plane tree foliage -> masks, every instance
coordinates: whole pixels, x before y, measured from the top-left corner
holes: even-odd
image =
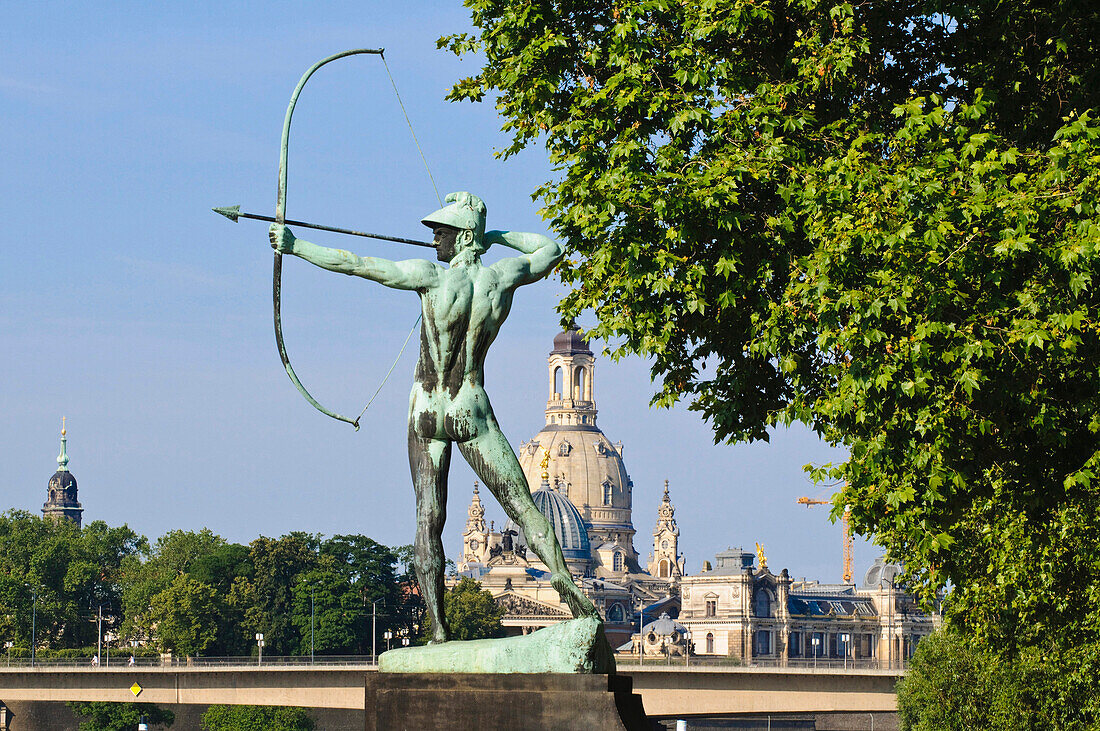
[[[33,614],[37,647],[59,649],[86,647],[96,643],[98,614],[102,606],[105,632],[118,626],[123,620],[122,598],[123,568],[130,557],[139,553],[146,545],[146,540],[125,526],[112,528],[101,521],[95,521],[80,529],[68,521],[48,520],[17,509],[0,514],[0,638],[14,643],[17,648],[30,650]]]
[[[713,425],[717,441],[767,440],[769,428],[799,420],[851,453],[847,463],[815,469],[814,478],[838,484],[833,517],[850,508],[855,530],[871,535],[908,569],[907,581],[930,603],[948,586],[947,617],[990,648],[1042,647],[1071,667],[1100,641],[1100,502],[1096,494],[1100,439],[1100,332],[1098,190],[1100,79],[1100,9],[1091,2],[844,2],[840,0],[649,0],[595,4],[564,0],[466,0],[476,31],[441,38],[439,46],[481,61],[476,73],[455,83],[450,99],[494,102],[510,139],[501,157],[542,145],[557,174],[534,192],[549,222],[571,252],[559,270],[571,290],[559,306],[564,322],[595,314],[587,334],[608,341],[612,356],[641,355],[651,362],[658,406],[685,401]]]

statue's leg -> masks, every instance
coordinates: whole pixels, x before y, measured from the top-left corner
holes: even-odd
[[[458,444],[461,453],[474,471],[490,490],[508,515],[522,529],[528,545],[551,571],[551,583],[575,617],[598,616],[598,610],[576,585],[567,566],[559,543],[548,520],[535,505],[520,465],[510,445],[494,419],[490,417],[477,437]]]
[[[445,642],[450,637],[443,606],[445,556],[441,537],[446,515],[446,496],[451,444],[450,440],[421,438],[410,430],[409,439],[409,458],[416,498],[417,524],[414,546],[414,567],[430,621],[433,642]]]

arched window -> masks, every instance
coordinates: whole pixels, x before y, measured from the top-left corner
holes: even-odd
[[[622,605],[617,603],[612,605],[608,611],[607,618],[609,622],[622,623],[625,621],[625,614]]]
[[[613,571],[620,572],[624,570],[624,558],[621,552],[616,551],[613,555]]]
[[[554,386],[553,387],[556,398],[561,398],[563,383],[563,370],[559,367],[555,367],[553,377]]]
[[[715,654],[714,637],[713,633],[707,633],[705,640],[705,652],[709,654]]]
[[[567,440],[563,440],[560,444],[558,450],[558,455],[562,457],[568,457],[572,449],[571,444]]]
[[[613,484],[609,480],[602,483],[603,491],[603,504],[609,506],[612,504],[613,492]]]
[[[771,616],[771,602],[769,594],[765,589],[762,588],[757,590],[754,599],[754,614],[758,617],[767,617]]]
[[[659,578],[668,578],[670,574],[669,561],[666,559],[662,559],[659,563],[659,567],[658,572]]]
[[[574,383],[573,388],[574,392],[573,397],[576,399],[585,399],[585,380],[586,376],[585,369],[581,367],[577,367],[574,371]]]

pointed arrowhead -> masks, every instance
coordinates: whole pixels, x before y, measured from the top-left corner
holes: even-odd
[[[213,211],[224,216],[235,223],[238,221],[240,206],[236,205],[237,206],[225,207],[218,207],[212,208]]]

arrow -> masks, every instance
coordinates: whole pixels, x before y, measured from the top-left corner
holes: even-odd
[[[284,223],[289,225],[375,239],[415,245],[430,248],[436,248],[434,244],[409,239],[359,231],[287,219]],[[277,222],[276,218],[259,214],[241,213],[239,204],[238,206],[212,208],[213,211],[236,223],[240,217],[273,223]]]

